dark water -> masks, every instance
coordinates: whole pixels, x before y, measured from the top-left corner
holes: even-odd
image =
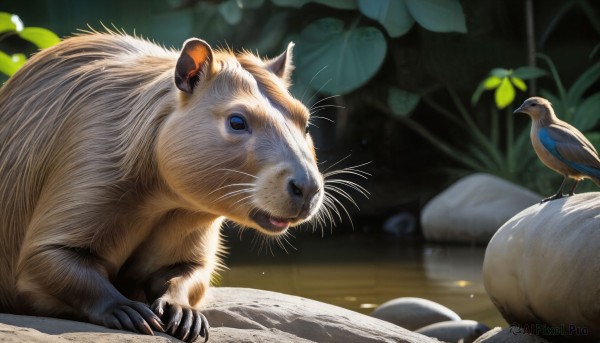
[[[349,234],[323,238],[309,235],[288,239],[296,250],[285,244],[288,253],[273,243],[272,252],[263,250],[259,253],[260,243],[253,244],[250,236],[246,233],[241,237],[233,235],[228,238],[230,251],[225,263],[230,269],[222,273],[221,286],[248,287],[280,292],[304,297],[336,305],[369,315],[373,308],[386,301],[399,297],[421,297],[443,304],[458,313],[462,318],[480,321],[491,327],[507,325],[486,295],[481,276],[481,268],[485,247],[471,247],[425,243],[417,239],[400,239],[360,234]]]

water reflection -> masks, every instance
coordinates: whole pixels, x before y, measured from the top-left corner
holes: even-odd
[[[356,234],[322,238],[308,235],[291,240],[297,249],[288,249],[289,255],[279,248],[273,248],[274,255],[258,254],[258,247],[251,248],[250,239],[245,233],[242,239],[235,235],[229,238],[230,254],[225,261],[230,269],[222,273],[221,286],[249,287],[297,295],[336,305],[366,314],[371,313],[374,307],[393,298],[409,296],[426,298],[451,308],[463,318],[480,321],[490,326],[507,326],[488,298],[483,287],[481,276],[484,248],[428,244],[415,239],[394,239]]]

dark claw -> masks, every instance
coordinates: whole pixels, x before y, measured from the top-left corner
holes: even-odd
[[[157,299],[153,304],[152,307],[152,311],[157,315],[160,317],[162,317],[163,316],[166,305],[166,303],[165,301],[161,299]]]
[[[161,321],[150,309],[147,305],[137,302],[128,302],[126,303],[117,303],[106,312],[100,322],[107,327],[115,329],[124,330],[150,335],[154,335],[153,328],[158,331],[164,332],[163,325]]]
[[[152,328],[160,332],[164,332],[164,325],[161,320],[147,305],[140,303],[135,302],[131,306],[132,309],[141,315],[143,320],[143,324],[152,331]],[[150,326],[147,325],[150,324]]]
[[[181,321],[183,314],[181,306],[167,305],[166,318],[167,326],[166,330],[170,335],[175,336],[176,333]]]
[[[126,312],[121,308],[117,309],[113,312],[113,313],[120,323],[122,327],[126,330],[134,332],[139,332],[135,327]]]
[[[183,314],[176,337],[183,341],[189,341],[185,339],[189,336],[190,330],[193,324],[194,317],[192,313],[192,309],[186,308],[182,310]]]
[[[204,337],[206,343],[208,340],[208,330],[209,326],[207,321],[205,317],[199,311],[195,310],[193,312],[194,319],[193,320],[193,324],[190,330],[189,342],[193,342],[200,336]]]
[[[132,308],[128,306],[123,306],[122,308],[123,312],[125,312],[129,319],[131,324],[137,332],[144,334],[150,335],[154,335],[153,331],[148,324],[144,319],[141,314]]]
[[[165,325],[165,332],[174,337],[187,342],[195,342],[199,336],[204,337],[204,342],[207,342],[209,338],[209,330],[210,326],[205,316],[199,311],[185,306],[173,305],[161,299],[157,299],[152,305],[152,311],[160,316]]]

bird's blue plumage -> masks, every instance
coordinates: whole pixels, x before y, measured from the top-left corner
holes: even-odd
[[[540,128],[538,133],[538,137],[543,146],[556,158],[570,167],[582,173],[599,178],[600,178],[600,170],[574,161],[568,160],[561,155],[557,147],[557,142],[551,137],[547,128]]]

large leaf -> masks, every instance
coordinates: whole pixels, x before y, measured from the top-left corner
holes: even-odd
[[[272,0],[273,3],[279,6],[300,8],[306,4],[312,2],[317,3],[328,6],[333,8],[350,10],[349,9],[357,9],[357,0]]]
[[[490,73],[491,75],[499,78],[502,79],[509,76],[511,72],[510,70],[502,68],[495,68],[490,71]]]
[[[501,84],[502,80],[501,78],[491,75],[493,76],[490,76],[483,81],[485,89],[488,90],[494,89],[498,87]]]
[[[388,100],[388,105],[394,114],[401,116],[408,116],[416,107],[421,97],[417,94],[403,90],[393,87],[389,89]]]
[[[526,80],[540,77],[548,75],[547,71],[544,70],[540,68],[534,67],[524,66],[526,67],[520,67],[516,69],[513,71],[513,75],[523,80]]]
[[[495,98],[496,106],[500,109],[504,109],[513,102],[515,95],[515,91],[513,86],[507,77],[503,79],[500,85],[495,92]]]
[[[590,129],[594,128],[600,119],[600,93],[596,93],[586,99],[576,108],[573,121],[573,125],[582,131],[586,131]]]
[[[0,12],[0,33],[11,31],[19,31],[23,30],[24,25],[20,18],[17,15],[4,12]]]
[[[236,0],[227,0],[219,5],[219,12],[227,22],[228,24],[232,25],[236,25],[241,21],[242,17],[242,11]]]
[[[0,72],[8,76],[11,76],[25,63],[26,59],[25,55],[21,54],[17,54],[10,56],[0,50]]]
[[[513,85],[522,91],[526,91],[527,90],[527,86],[523,80],[523,79],[520,78],[515,76],[511,76],[510,79]]]
[[[253,9],[261,7],[264,3],[265,0],[236,0],[238,4],[239,7],[243,9]]]
[[[41,49],[47,48],[60,42],[60,38],[56,34],[49,30],[43,28],[35,27],[26,27],[18,33],[20,37],[34,44]]]
[[[358,0],[359,11],[366,16],[377,21],[384,26],[389,35],[394,38],[401,36],[408,32],[415,22],[412,16],[409,12],[405,0],[380,0],[376,1],[370,0]]]
[[[303,29],[297,41],[296,65],[297,69],[296,75],[306,84],[318,91],[330,94],[343,94],[354,90],[366,83],[377,72],[384,60],[387,48],[385,37],[378,29],[371,27],[354,27],[345,31],[343,21],[335,18],[323,18],[312,23]]]
[[[589,87],[597,82],[600,77],[600,62],[598,62],[586,70],[573,84],[570,88],[567,93],[567,102],[570,106],[574,106],[578,103],[585,92]]]
[[[465,33],[467,32],[464,15],[459,0],[395,0],[398,1],[405,1],[408,9],[415,21],[428,30],[436,32],[458,32]]]
[[[286,42],[285,47],[289,41],[285,41],[284,38],[287,31],[287,27],[289,19],[289,11],[281,11],[269,17],[268,21],[263,25],[259,38],[260,39],[248,48],[254,48],[263,53],[280,47],[282,41]]]

